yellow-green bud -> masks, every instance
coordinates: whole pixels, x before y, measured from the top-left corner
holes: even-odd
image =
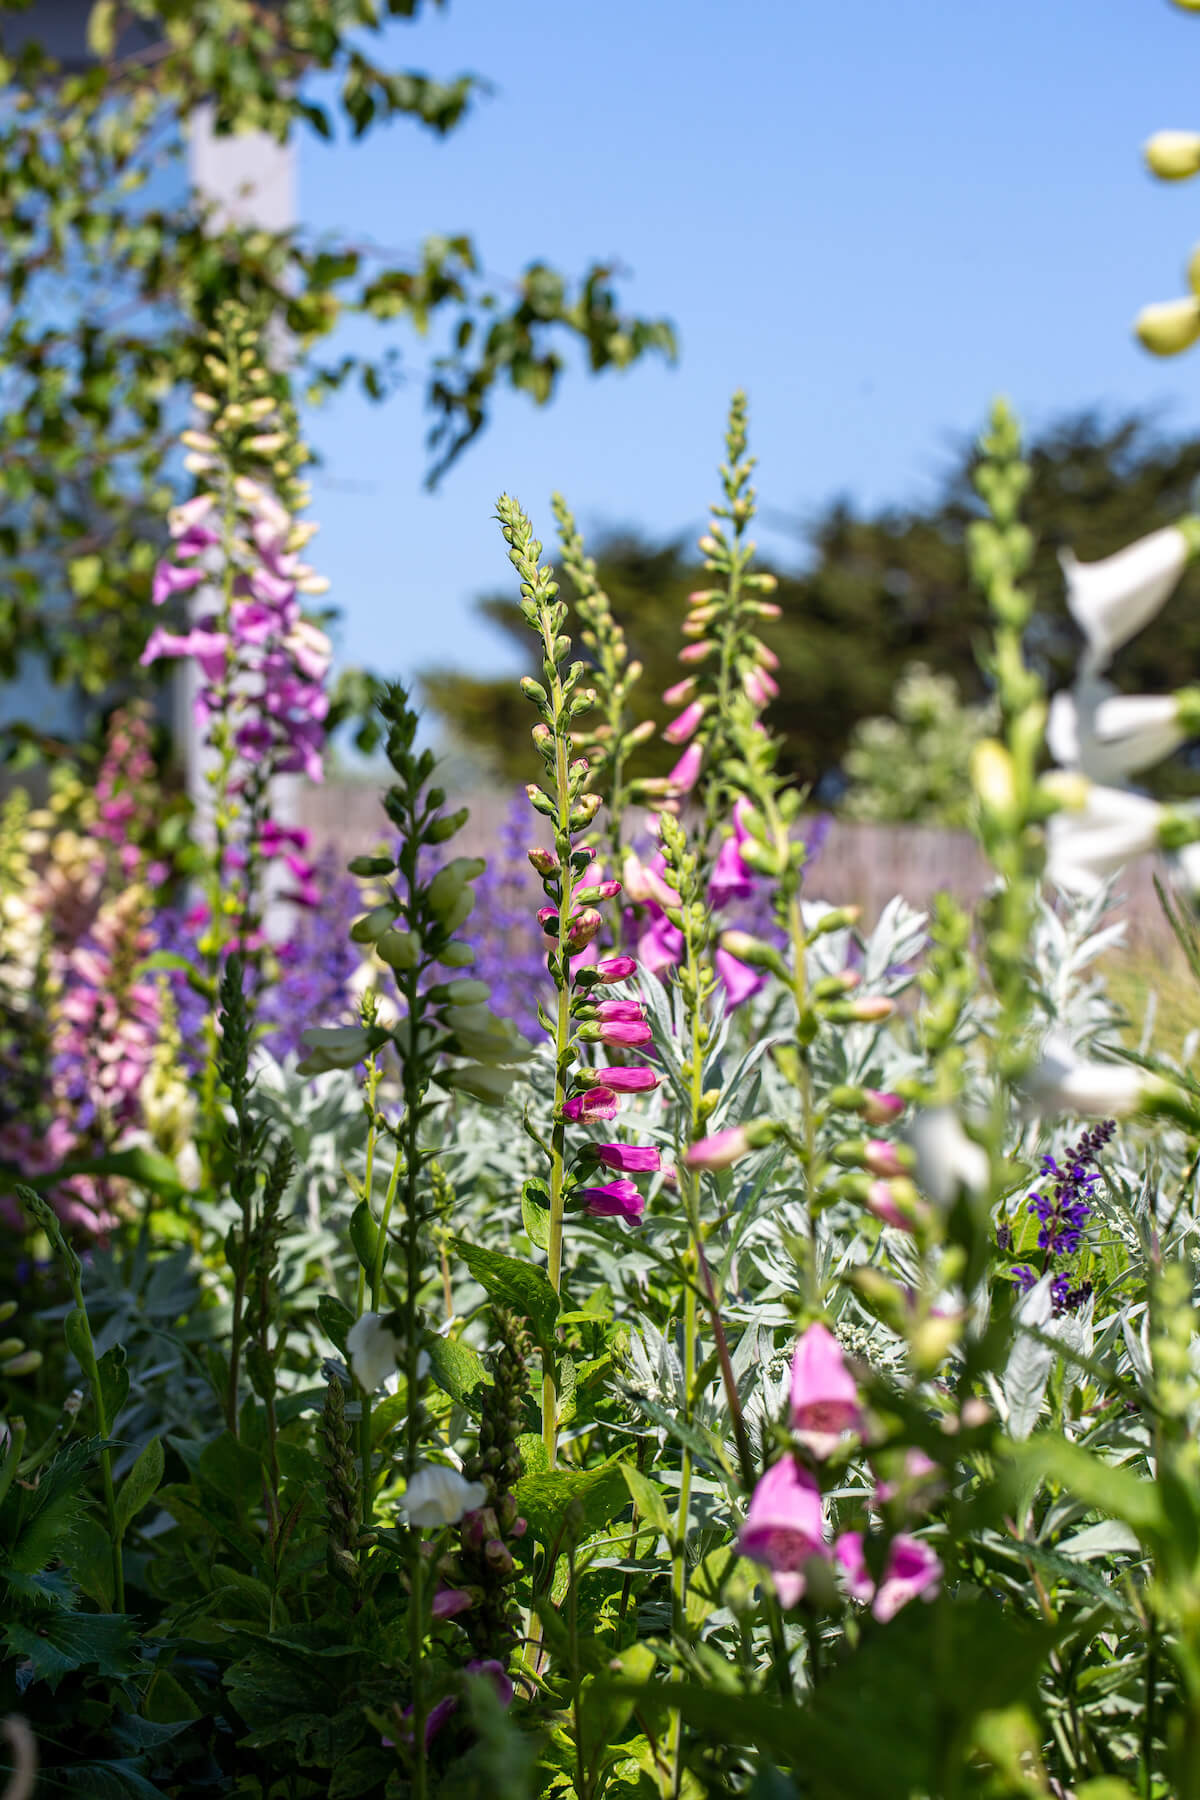
[[[468,967],[475,961],[476,953],[473,945],[460,941],[454,941],[438,952],[438,960],[442,965],[453,968]]]
[[[1151,173],[1163,180],[1181,180],[1200,173],[1200,133],[1191,131],[1165,130],[1154,134],[1144,146],[1144,158]]]
[[[468,1064],[455,1067],[439,1077],[442,1084],[454,1090],[467,1093],[483,1104],[501,1104],[505,1098],[518,1073],[515,1069]]]
[[[997,739],[986,738],[979,741],[972,751],[970,765],[971,783],[984,814],[999,824],[1013,824],[1018,815],[1015,772],[1011,756],[1006,747]]]
[[[385,904],[375,908],[355,921],[351,926],[349,935],[353,941],[360,943],[374,943],[391,928],[397,915],[395,906]]]
[[[1150,305],[1143,308],[1135,321],[1135,333],[1145,348],[1155,355],[1170,356],[1189,348],[1200,336],[1200,302],[1194,296]]]
[[[419,955],[419,944],[414,934],[406,930],[392,928],[383,932],[376,942],[375,948],[381,959],[390,967],[396,970],[407,971],[416,967]]]
[[[427,997],[435,1004],[446,1004],[452,1007],[481,1004],[489,998],[491,990],[488,982],[473,978],[460,978],[447,983],[441,983],[429,989]]]

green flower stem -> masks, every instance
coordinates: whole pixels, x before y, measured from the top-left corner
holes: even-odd
[[[67,1265],[79,1323],[79,1348],[84,1352],[80,1360],[91,1391],[95,1408],[98,1431],[102,1439],[108,1440],[109,1424],[91,1329],[83,1294],[77,1260]],[[114,1611],[124,1613],[125,1599],[122,1543],[117,1524],[115,1491],[112,1469],[111,1452],[106,1443],[99,1453],[100,1468],[110,1542],[114,1601]]]

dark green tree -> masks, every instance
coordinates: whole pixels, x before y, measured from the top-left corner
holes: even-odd
[[[964,531],[979,509],[970,480],[975,452],[964,444],[928,509],[861,512],[844,500],[829,506],[809,529],[795,525],[809,564],[802,575],[777,570],[782,617],[763,632],[780,657],[780,693],[767,718],[786,738],[786,762],[801,778],[828,794],[834,789],[851,732],[861,718],[889,713],[896,680],[913,659],[954,677],[966,700],[986,698],[975,647],[986,622],[983,602],[968,581]],[[1033,480],[1025,515],[1039,543],[1033,575],[1040,606],[1030,645],[1053,687],[1069,678],[1079,640],[1066,610],[1058,551],[1069,546],[1085,560],[1106,555],[1187,511],[1200,470],[1200,441],[1171,439],[1144,415],[1112,420],[1091,412],[1052,424],[1031,448]],[[677,659],[687,593],[708,583],[699,562],[681,540],[661,545],[624,535],[590,547],[616,618],[647,673],[636,691],[661,725],[670,715],[658,695],[683,673]],[[525,722],[508,680],[489,682],[439,668],[425,674],[424,687],[431,705],[459,735],[489,756],[498,774],[515,780],[525,764]],[[1160,691],[1195,680],[1200,663],[1200,568],[1193,565],[1159,618],[1122,653],[1114,677],[1128,691]],[[478,608],[487,620],[523,645],[525,632],[515,605],[505,598],[485,597]],[[663,774],[678,753],[656,740],[639,755],[637,774]],[[1178,762],[1162,778],[1165,792],[1182,780]]]
[[[311,243],[302,231],[275,233],[221,223],[191,199],[160,205],[163,167],[183,157],[185,120],[209,104],[218,133],[260,130],[283,142],[303,130],[327,139],[401,119],[444,136],[463,124],[480,84],[469,74],[446,81],[376,61],[372,48],[389,22],[419,23],[423,0],[96,0],[87,34],[93,60],[83,73],[58,68],[30,35],[26,0],[0,2],[0,680],[13,677],[21,650],[40,652],[56,678],[99,694],[130,672],[142,647],[165,492],[162,466],[218,304],[231,295],[281,321],[295,347],[297,383],[317,395],[354,378],[375,399],[388,393],[401,369],[395,326],[430,335],[423,373],[434,420],[429,436],[430,481],[437,479],[483,427],[496,387],[506,384],[543,404],[554,393],[569,342],[581,344],[592,371],[625,366],[647,351],[673,352],[670,326],[622,316],[607,267],[593,266],[575,283],[538,261],[503,295],[490,288],[468,236],[430,237],[411,264],[346,242]],[[377,358],[329,357],[327,340],[340,318],[362,314],[389,328]],[[315,103],[310,76],[335,77],[339,100],[328,109]]]

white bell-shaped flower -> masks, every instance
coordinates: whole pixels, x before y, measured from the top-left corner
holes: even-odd
[[[403,1354],[403,1341],[378,1314],[367,1312],[358,1319],[347,1334],[346,1345],[353,1376],[366,1393],[373,1393],[395,1374]]]
[[[1117,553],[1099,561],[1081,564],[1069,550],[1059,557],[1068,585],[1067,599],[1070,612],[1087,640],[1085,667],[1091,673],[1105,667],[1116,650],[1136,634],[1152,619],[1175,587],[1193,551],[1194,531],[1173,525],[1154,532]]]
[[[975,1193],[985,1193],[989,1182],[989,1161],[986,1151],[966,1134],[956,1112],[949,1105],[921,1110],[914,1117],[908,1134],[916,1156],[915,1176],[917,1184],[934,1204],[944,1209],[951,1206],[962,1188]]]
[[[1086,674],[1071,692],[1059,692],[1051,703],[1046,736],[1051,755],[1061,767],[1077,769],[1094,782],[1115,784],[1173,754],[1187,735],[1176,695],[1132,696],[1119,694],[1111,685]]]
[[[1067,1040],[1055,1035],[1047,1039],[1040,1058],[1026,1079],[1026,1086],[1032,1101],[1039,1111],[1059,1113],[1082,1117],[1108,1118],[1125,1116],[1137,1110],[1142,1100],[1147,1078],[1141,1070],[1128,1065],[1090,1061],[1080,1058]]]
[[[1083,805],[1057,813],[1050,819],[1047,829],[1047,877],[1065,892],[1085,897],[1098,893],[1108,880],[1131,860],[1157,847],[1165,809],[1154,800],[1118,789],[1088,783]]]
[[[458,1523],[466,1512],[484,1506],[487,1501],[487,1490],[482,1483],[469,1481],[458,1471],[441,1464],[424,1464],[415,1471],[402,1500],[402,1506],[410,1525],[420,1528],[437,1528]]]

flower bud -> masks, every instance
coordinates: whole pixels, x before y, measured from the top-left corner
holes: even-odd
[[[557,860],[549,850],[535,846],[527,851],[528,861],[535,871],[544,878],[550,878],[556,876],[560,873],[560,866]]]
[[[388,904],[376,907],[353,922],[349,934],[352,940],[358,943],[374,943],[387,931],[391,928],[397,915],[396,906]]]
[[[391,928],[381,934],[375,945],[376,952],[387,965],[395,970],[407,971],[416,967],[419,956],[420,946],[414,934],[406,930]]]
[[[1005,746],[997,739],[987,737],[976,744],[971,754],[970,771],[972,785],[984,814],[999,825],[1014,825],[1018,817],[1015,772],[1011,755]]]
[[[753,968],[764,968],[785,980],[791,979],[788,968],[779,950],[765,941],[739,930],[728,930],[720,934],[719,944],[729,955]]]
[[[595,937],[603,926],[602,915],[594,907],[584,907],[570,919],[565,945],[569,954],[574,955],[587,946]]]
[[[429,988],[427,997],[433,1004],[445,1004],[453,1007],[482,1003],[489,998],[491,990],[488,982],[473,978],[461,978]]]
[[[1149,171],[1162,180],[1181,180],[1200,173],[1200,133],[1189,131],[1165,130],[1155,133],[1145,144],[1143,153]]]
[[[869,1124],[882,1124],[892,1122],[904,1112],[905,1102],[899,1094],[871,1089],[865,1089],[864,1094],[863,1114]]]
[[[457,968],[470,966],[475,960],[477,954],[473,945],[461,941],[453,941],[438,952],[438,960],[443,966]]]
[[[715,640],[707,639],[699,642],[686,644],[679,650],[677,660],[687,665],[693,665],[701,662],[718,648]]]
[[[682,745],[692,736],[702,723],[705,711],[704,702],[695,699],[672,721],[664,729],[662,735],[665,741],[673,745]]]
[[[695,676],[687,676],[674,684],[662,693],[663,703],[671,707],[685,705],[694,697],[698,684]]]
[[[823,1009],[826,1019],[832,1022],[859,1022],[876,1023],[888,1018],[895,1010],[894,1001],[882,996],[864,996],[853,1000],[833,1002]]]
[[[779,1135],[780,1128],[774,1121],[763,1119],[719,1132],[694,1144],[688,1149],[684,1160],[689,1167],[716,1171],[726,1169],[753,1150],[767,1145]]]
[[[348,866],[350,873],[360,878],[378,877],[391,874],[396,867],[394,858],[387,856],[360,856],[351,860]]]
[[[1171,356],[1189,348],[1200,336],[1200,301],[1193,297],[1148,305],[1141,310],[1134,323],[1134,330],[1142,345],[1154,355]]]
[[[581,830],[591,823],[603,803],[601,794],[587,793],[580,796],[569,815],[569,825],[572,830]]]

